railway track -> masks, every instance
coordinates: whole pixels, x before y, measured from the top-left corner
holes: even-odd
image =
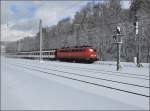
[[[112,71],[105,70],[99,69],[95,69],[91,68],[93,69],[89,68],[82,68],[84,67],[80,68],[82,67],[71,66],[61,65],[59,63],[59,66],[69,68],[70,69],[77,69],[83,71],[87,71],[95,73],[107,74],[108,75],[120,76],[121,78],[121,76],[123,77],[127,77],[131,78],[129,77],[133,78],[137,78],[146,80],[150,80],[149,75],[144,74],[140,74],[139,76],[139,74],[129,73],[124,72]],[[52,66],[58,66],[57,64],[52,64]],[[125,75],[120,75],[120,74],[124,74]]]
[[[27,64],[10,64],[13,65],[23,68],[30,70],[32,70],[44,73],[45,74],[53,75],[55,76],[64,78],[69,79],[76,81],[83,82],[81,83],[91,84],[97,86],[104,87],[110,89],[124,92],[137,95],[145,97],[150,97],[149,95],[144,94],[132,91],[121,89],[105,85],[92,82],[88,80],[88,81],[85,79],[79,79],[74,77],[70,77],[65,75],[55,74],[59,72],[60,72],[64,73],[68,75],[72,75],[89,78],[102,80],[105,81],[114,82],[120,84],[124,84],[136,87],[145,88],[148,90],[149,90],[149,87],[145,86],[138,85],[134,84],[126,83],[118,81],[114,81],[102,78],[99,78],[91,76],[87,76],[79,74],[68,72],[58,70],[54,70],[47,68],[39,67]],[[46,71],[45,72],[45,68],[46,70],[55,71],[55,73],[50,72]]]
[[[113,71],[99,70],[87,68],[83,68],[71,66],[59,65],[60,66],[66,68],[72,69],[76,69],[82,71],[86,71],[94,73],[98,73],[106,75],[110,75],[122,77],[131,78],[140,79],[144,80],[148,80],[149,82],[149,79],[150,81],[149,76],[144,75],[140,75],[128,73],[116,72]],[[55,68],[55,66],[58,67],[58,65],[56,65],[52,64],[51,66]],[[123,74],[125,75],[122,75]]]
[[[80,74],[71,72],[63,71],[55,69],[53,69],[42,67],[35,66],[27,64],[20,64],[23,65],[27,65],[33,67],[40,68],[41,69],[53,71],[62,72],[62,73],[74,75],[79,76],[91,78],[94,78],[95,79],[107,81],[114,82],[118,83],[123,84],[134,86],[145,88],[150,88],[150,87],[146,86],[140,85],[129,83],[118,81],[116,81],[108,79],[97,77],[93,76],[85,75]]]
[[[112,66],[116,66],[116,64],[110,63],[103,63],[99,62],[101,63],[93,63],[95,64],[99,64]],[[135,66],[131,65],[122,64],[123,66],[128,67],[135,67],[136,65]],[[148,68],[148,66],[143,66],[146,68]]]
[[[144,77],[150,78],[149,77],[149,76],[145,74],[140,74],[140,75],[132,73],[126,73],[122,72],[110,71],[99,69],[83,68],[82,66],[82,68],[73,66],[69,66],[61,65],[59,66],[66,67],[74,69],[78,69],[86,71],[93,71],[97,73],[98,72],[107,72],[110,73],[108,72],[113,73],[117,74],[115,73],[120,74],[125,74],[131,76]],[[149,80],[148,78],[147,80]],[[54,65],[54,64],[53,63],[53,65]],[[55,64],[55,66],[56,66],[56,65]]]

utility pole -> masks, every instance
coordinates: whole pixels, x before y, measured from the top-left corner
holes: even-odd
[[[103,44],[104,40],[102,38],[100,45],[100,53],[99,51],[100,55],[100,59],[102,62],[103,58],[103,49],[104,51],[103,46],[104,42]]]
[[[40,62],[43,62],[42,53],[42,41],[43,43],[42,36],[42,20],[40,19],[39,27],[40,35]]]
[[[137,60],[137,67],[141,67],[143,65],[141,64],[140,63],[140,36],[138,34],[138,30],[139,26],[137,25],[139,25],[137,13],[137,8],[135,8],[134,11],[134,20],[135,34],[136,44],[137,48],[136,52]]]
[[[149,59],[148,57],[149,61],[149,79],[150,77],[150,50],[149,53]]]
[[[119,32],[121,31],[119,26],[117,26],[116,29],[116,33],[113,37],[115,42],[116,45],[117,43],[117,70],[120,70],[121,66],[120,63],[120,59],[121,47],[122,41],[122,37],[123,35]]]
[[[21,40],[19,40],[18,43],[18,52],[22,51],[21,50]]]
[[[60,35],[59,34],[61,34],[61,28],[60,27],[62,26],[59,26],[58,30],[58,36],[56,38],[57,41],[55,42],[57,43],[56,45],[57,49],[59,49],[59,45],[60,47],[59,42],[60,44],[59,39]]]
[[[140,63],[140,36],[138,36],[138,25],[139,27],[138,18],[136,14],[135,13],[134,19],[135,33],[135,37],[137,41],[136,40],[137,48],[137,52],[136,50],[137,54],[137,67],[141,67],[142,65]]]
[[[80,45],[79,44],[79,32],[80,24],[75,24],[76,30],[76,36],[77,34],[76,39],[76,46]]]

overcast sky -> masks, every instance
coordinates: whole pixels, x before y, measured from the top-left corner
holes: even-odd
[[[51,26],[55,24],[60,20],[67,17],[71,17],[73,19],[74,16],[77,11],[79,10],[89,2],[93,2],[91,1],[1,1],[1,40],[4,41],[14,41],[22,38],[26,36],[34,36],[38,30],[38,27],[39,19],[42,19],[43,21],[43,25],[46,26]],[[129,7],[129,3],[128,1],[124,1],[123,3],[122,1],[123,7],[127,8]]]

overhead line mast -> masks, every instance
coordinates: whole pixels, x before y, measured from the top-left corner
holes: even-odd
[[[40,37],[40,62],[44,61],[43,60],[42,55],[42,41],[43,43],[42,36],[42,20],[40,19],[39,27]]]

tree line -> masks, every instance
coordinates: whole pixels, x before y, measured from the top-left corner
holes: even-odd
[[[140,37],[140,42],[141,54],[140,58],[142,62],[148,62],[148,60],[150,49],[150,0],[131,0],[131,5],[129,9],[123,9],[120,4],[121,0],[110,0],[103,3],[97,3],[89,2],[88,4],[75,14],[74,19],[69,18],[69,17],[62,20],[57,23],[57,25],[42,28],[43,34],[43,50],[55,49],[64,47],[79,46],[90,46],[94,47],[97,51],[98,57],[101,60],[116,60],[117,54],[117,48],[114,44],[113,36],[116,25],[121,27],[121,33],[124,34],[123,39],[123,43],[121,49],[121,61],[133,61],[133,57],[135,57],[137,53],[137,39],[135,36],[135,30],[134,21],[135,9],[138,18],[139,24],[139,32],[138,36]],[[20,40],[7,44],[6,48],[6,52],[11,52],[30,51],[39,50],[39,46],[40,40],[39,33],[37,33],[35,37],[26,37]]]

